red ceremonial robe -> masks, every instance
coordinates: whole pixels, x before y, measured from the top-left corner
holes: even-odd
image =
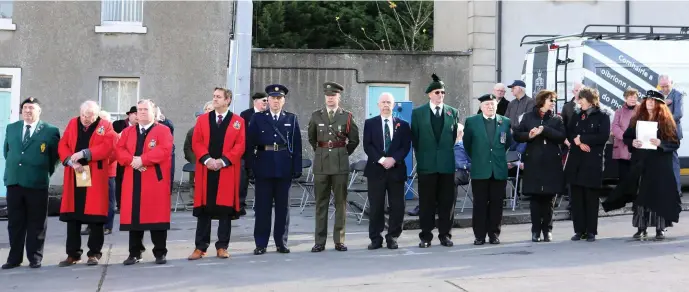
[[[245,121],[239,115],[229,112],[230,117],[223,117],[223,123],[218,127],[214,110],[198,117],[194,130],[192,146],[193,151],[197,158],[195,169],[194,207],[193,215],[197,217],[202,214],[207,214],[214,218],[227,215],[232,216],[236,214],[240,208],[239,194],[241,163],[242,156],[245,151]],[[210,171],[203,163],[207,158],[222,159],[226,166],[218,171]],[[224,130],[224,136],[221,135]]]
[[[90,161],[80,160],[83,164],[90,167],[91,187],[76,188],[75,170],[69,166],[64,167],[63,192],[60,210],[60,221],[80,221],[86,223],[98,223],[107,221],[109,202],[109,187],[108,183],[109,175],[109,159],[114,149],[114,140],[116,136],[111,123],[100,118],[84,131],[78,117],[70,120],[63,136],[59,143],[58,152],[63,165],[69,160],[74,153],[79,151],[78,146],[79,130],[84,135],[90,134],[90,139],[81,141],[81,148],[87,148],[90,152]],[[87,136],[82,136],[82,139],[87,139]]]
[[[171,158],[172,153],[173,137],[168,127],[155,123],[149,128],[145,138],[140,135],[139,126],[126,127],[122,132],[116,148],[118,163],[125,167],[122,184],[120,219],[120,231],[168,230],[170,226],[171,208],[170,178]],[[134,156],[140,156],[146,169],[142,172],[133,169],[130,165]]]

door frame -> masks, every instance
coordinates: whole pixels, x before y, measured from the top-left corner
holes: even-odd
[[[406,83],[368,83],[370,84],[366,84],[366,88],[365,113],[365,117],[368,117],[369,113],[369,110],[368,105],[371,97],[369,95],[370,91],[370,87],[395,87],[404,88],[405,90],[405,96],[403,100],[397,100],[396,98],[395,102],[404,101],[409,101],[410,88],[410,84]]]
[[[20,95],[21,87],[21,68],[16,68],[0,67],[0,75],[12,76],[12,81],[10,90],[11,98],[10,104],[11,108],[10,119],[10,123],[14,122],[19,120],[20,114],[19,106],[21,94]]]

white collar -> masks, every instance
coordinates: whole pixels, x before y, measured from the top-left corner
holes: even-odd
[[[31,129],[35,129],[37,124],[38,124],[39,120],[35,120],[37,121],[32,122],[34,123],[28,124],[24,121],[23,120],[24,126],[24,128],[28,125],[32,126],[31,127]]]
[[[279,118],[281,114],[281,111],[280,111],[276,113],[275,113],[271,111],[270,110],[271,117],[275,116],[276,114]]]
[[[254,107],[254,112],[256,113],[263,112],[261,111],[256,107]]]
[[[493,118],[493,119],[497,118],[497,115],[495,115],[491,117],[489,117],[482,113],[482,114],[485,120],[486,119]]]
[[[147,131],[154,123],[152,122],[146,125],[143,125],[139,124],[140,129],[142,128]]]
[[[226,117],[228,112],[229,112],[229,108],[223,113],[219,113],[216,109],[215,112],[216,117],[220,115],[222,115],[223,119]]]
[[[380,117],[383,122],[384,123],[385,123],[385,119],[388,119],[389,122],[392,122],[394,118],[391,114],[389,117],[385,117],[381,115],[380,116]]]
[[[431,109],[431,110],[435,112],[436,105],[440,107],[440,110],[441,112],[444,108],[444,103],[439,103],[441,104],[435,105],[434,103],[429,101],[429,105]]]

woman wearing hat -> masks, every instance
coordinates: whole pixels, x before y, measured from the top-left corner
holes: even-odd
[[[639,228],[632,238],[639,239],[647,237],[647,227],[656,227],[656,240],[661,240],[665,238],[664,231],[666,227],[671,227],[673,222],[678,222],[679,214],[681,210],[681,202],[676,187],[676,179],[673,173],[673,151],[679,148],[676,126],[672,115],[661,93],[650,89],[623,135],[624,143],[629,147],[631,154],[631,169],[626,179],[619,184],[603,205],[604,209],[608,211],[624,207],[627,202],[634,202],[634,213],[632,221],[633,226]],[[638,122],[646,122],[657,122],[657,136],[645,142],[642,137],[637,137],[637,130]]]

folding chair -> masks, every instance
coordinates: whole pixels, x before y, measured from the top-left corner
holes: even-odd
[[[417,165],[415,163],[410,174],[407,178],[407,181],[405,181],[405,188],[406,188],[404,193],[406,196],[406,193],[410,191],[414,194],[417,199],[419,198],[419,195],[417,191],[413,188],[413,184],[417,176],[416,167]]]
[[[311,202],[315,201],[315,197],[313,193],[314,185],[313,180],[314,176],[312,172],[312,161],[309,159],[302,159],[302,169],[308,169],[307,171],[306,178],[294,181],[302,190],[302,194],[299,207],[301,208],[300,214],[303,213],[305,206]],[[310,197],[314,200],[309,200]]]
[[[184,174],[185,172],[189,174],[194,173],[195,171],[195,164],[193,163],[186,163],[182,168],[182,175],[180,176],[175,203],[174,212],[177,212],[177,210],[180,200],[184,203],[184,199],[181,198],[181,187],[183,182]],[[193,195],[194,190],[193,186],[192,188],[191,186],[190,191]],[[187,207],[185,203],[185,210],[189,211],[191,208]],[[194,182],[190,181],[190,185],[194,185]]]
[[[521,154],[517,151],[507,151],[506,155],[506,159],[508,163],[513,163],[516,168],[516,177],[508,177],[507,183],[512,187],[512,191],[508,197],[507,202],[511,205],[512,211],[514,211],[519,198],[518,193],[518,185],[520,182],[519,180],[521,160]]]
[[[368,202],[368,196],[364,197],[361,193],[367,193],[367,188],[352,188],[352,186],[358,177],[363,174],[363,172],[367,163],[367,160],[360,160],[360,161],[350,164],[350,179],[347,188],[347,193],[352,192],[357,194],[361,198],[365,200],[364,205],[360,213],[353,210],[351,201],[347,201],[348,210],[346,211],[346,215],[355,215],[359,223],[361,222],[364,213]],[[330,214],[329,219],[332,219],[336,211],[334,204],[334,193],[331,192],[330,202],[329,205],[333,212]]]
[[[464,192],[464,197],[462,200],[462,206],[459,212],[463,212],[466,206],[466,204],[467,200],[471,201],[473,205],[473,200],[470,195],[471,189],[471,178],[469,175],[469,182],[465,184],[461,184],[457,185],[458,191],[461,190]],[[459,197],[459,192],[458,194],[458,199]]]

